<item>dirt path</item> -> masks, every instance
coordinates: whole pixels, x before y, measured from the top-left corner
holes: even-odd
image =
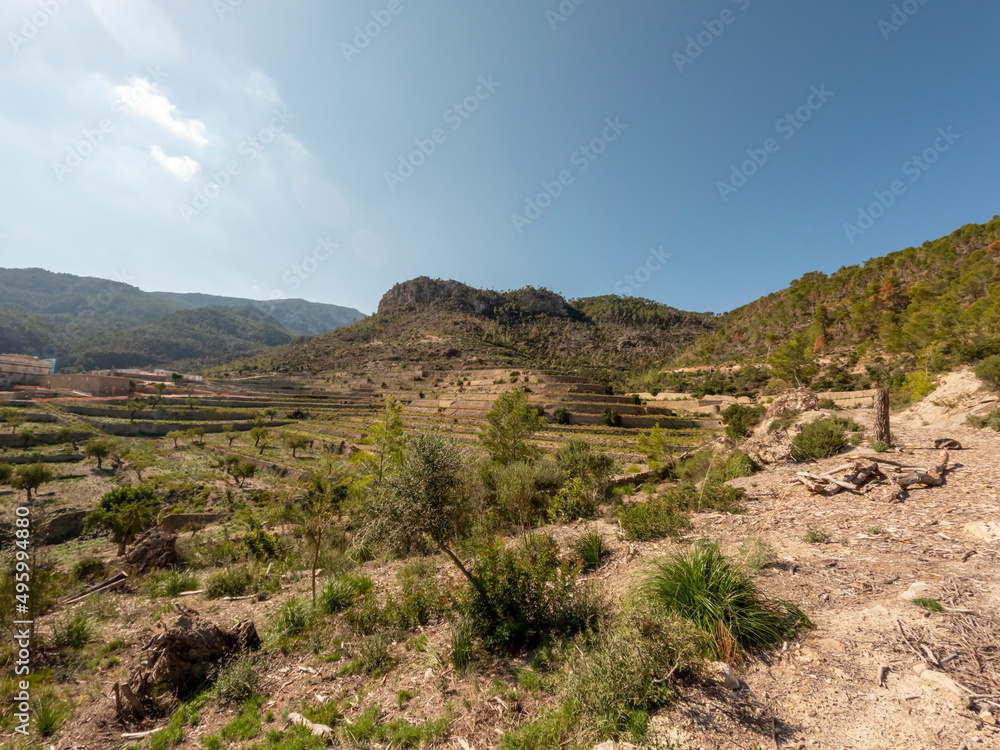
[[[712,686],[691,687],[676,706],[654,721],[661,733],[681,742],[682,748],[856,748],[860,749],[933,748],[1000,748],[1000,730],[993,722],[1000,717],[1000,707],[984,719],[966,707],[967,697],[936,687],[916,673],[936,658],[943,667],[932,666],[975,693],[991,694],[1000,705],[1000,537],[984,524],[1000,520],[1000,434],[957,427],[946,434],[961,441],[966,450],[952,452],[954,467],[944,487],[913,490],[903,504],[887,504],[869,495],[846,493],[823,499],[789,483],[800,466],[780,467],[738,482],[752,495],[745,516],[697,516],[694,532],[717,541],[731,553],[749,536],[759,536],[773,548],[777,561],[763,571],[763,584],[770,595],[794,601],[817,626],[797,643],[768,659],[747,664],[739,671],[744,687],[735,692]],[[893,425],[899,442],[913,446],[913,456],[901,456],[918,464],[933,464],[932,438],[945,436],[934,428]],[[923,596],[937,599],[950,612],[930,613],[900,596],[916,583]],[[810,526],[831,536],[829,543],[806,543],[803,538]],[[816,465],[826,471],[842,462],[835,458]]]

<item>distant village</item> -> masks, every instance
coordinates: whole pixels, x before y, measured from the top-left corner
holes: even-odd
[[[66,396],[127,397],[136,391],[137,383],[178,382],[202,382],[202,376],[185,374],[163,369],[142,370],[138,369],[118,369],[102,370],[84,373],[62,374],[56,372],[56,360],[16,354],[0,354],[0,400],[21,400],[62,397]]]

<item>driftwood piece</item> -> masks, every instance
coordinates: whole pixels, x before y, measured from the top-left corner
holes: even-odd
[[[940,438],[934,440],[934,445],[935,449],[963,450],[962,445],[956,440],[949,438]]]
[[[152,735],[160,731],[162,731],[163,727],[155,729],[141,732],[123,733],[120,735],[120,739],[125,740],[131,740],[142,739]]]
[[[798,475],[815,482],[825,483],[829,483],[852,492],[856,490],[855,486],[846,482],[827,476],[822,476],[813,474],[806,472],[797,472]]]
[[[315,736],[332,739],[334,736],[334,730],[329,726],[324,724],[314,723],[298,713],[293,712],[288,714],[288,719],[291,723],[303,726]]]
[[[925,471],[918,470],[896,478],[896,483],[904,489],[916,484],[921,484],[927,486],[939,486],[943,485],[944,481],[943,477],[932,471],[925,472]]]
[[[871,461],[859,461],[854,464],[851,472],[846,475],[844,479],[856,487],[860,487],[875,477],[879,477],[883,476],[877,462]]]
[[[838,493],[843,489],[835,484],[824,484],[816,481],[806,476],[799,475],[794,480],[804,485],[810,493],[830,496]]]

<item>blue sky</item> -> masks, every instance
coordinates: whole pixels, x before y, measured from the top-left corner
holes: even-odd
[[[399,281],[425,274],[498,289],[543,285],[570,297],[627,292],[690,310],[723,312],[755,299],[812,270],[830,271],[934,238],[998,214],[1000,103],[995,41],[1000,5],[993,3],[753,0],[697,2],[570,0],[321,2],[313,0],[3,0],[0,17],[0,266],[41,268],[126,281],[147,290],[190,291],[259,298],[298,297],[374,311],[382,292]]]

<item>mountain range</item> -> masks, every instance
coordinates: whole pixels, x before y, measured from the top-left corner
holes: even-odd
[[[208,295],[146,292],[123,282],[30,269],[0,269],[0,351],[56,358],[59,369],[71,370],[137,366],[177,366],[198,367],[260,352],[267,348],[291,342],[297,336],[314,336],[364,318],[360,310],[296,299],[263,301]]]

